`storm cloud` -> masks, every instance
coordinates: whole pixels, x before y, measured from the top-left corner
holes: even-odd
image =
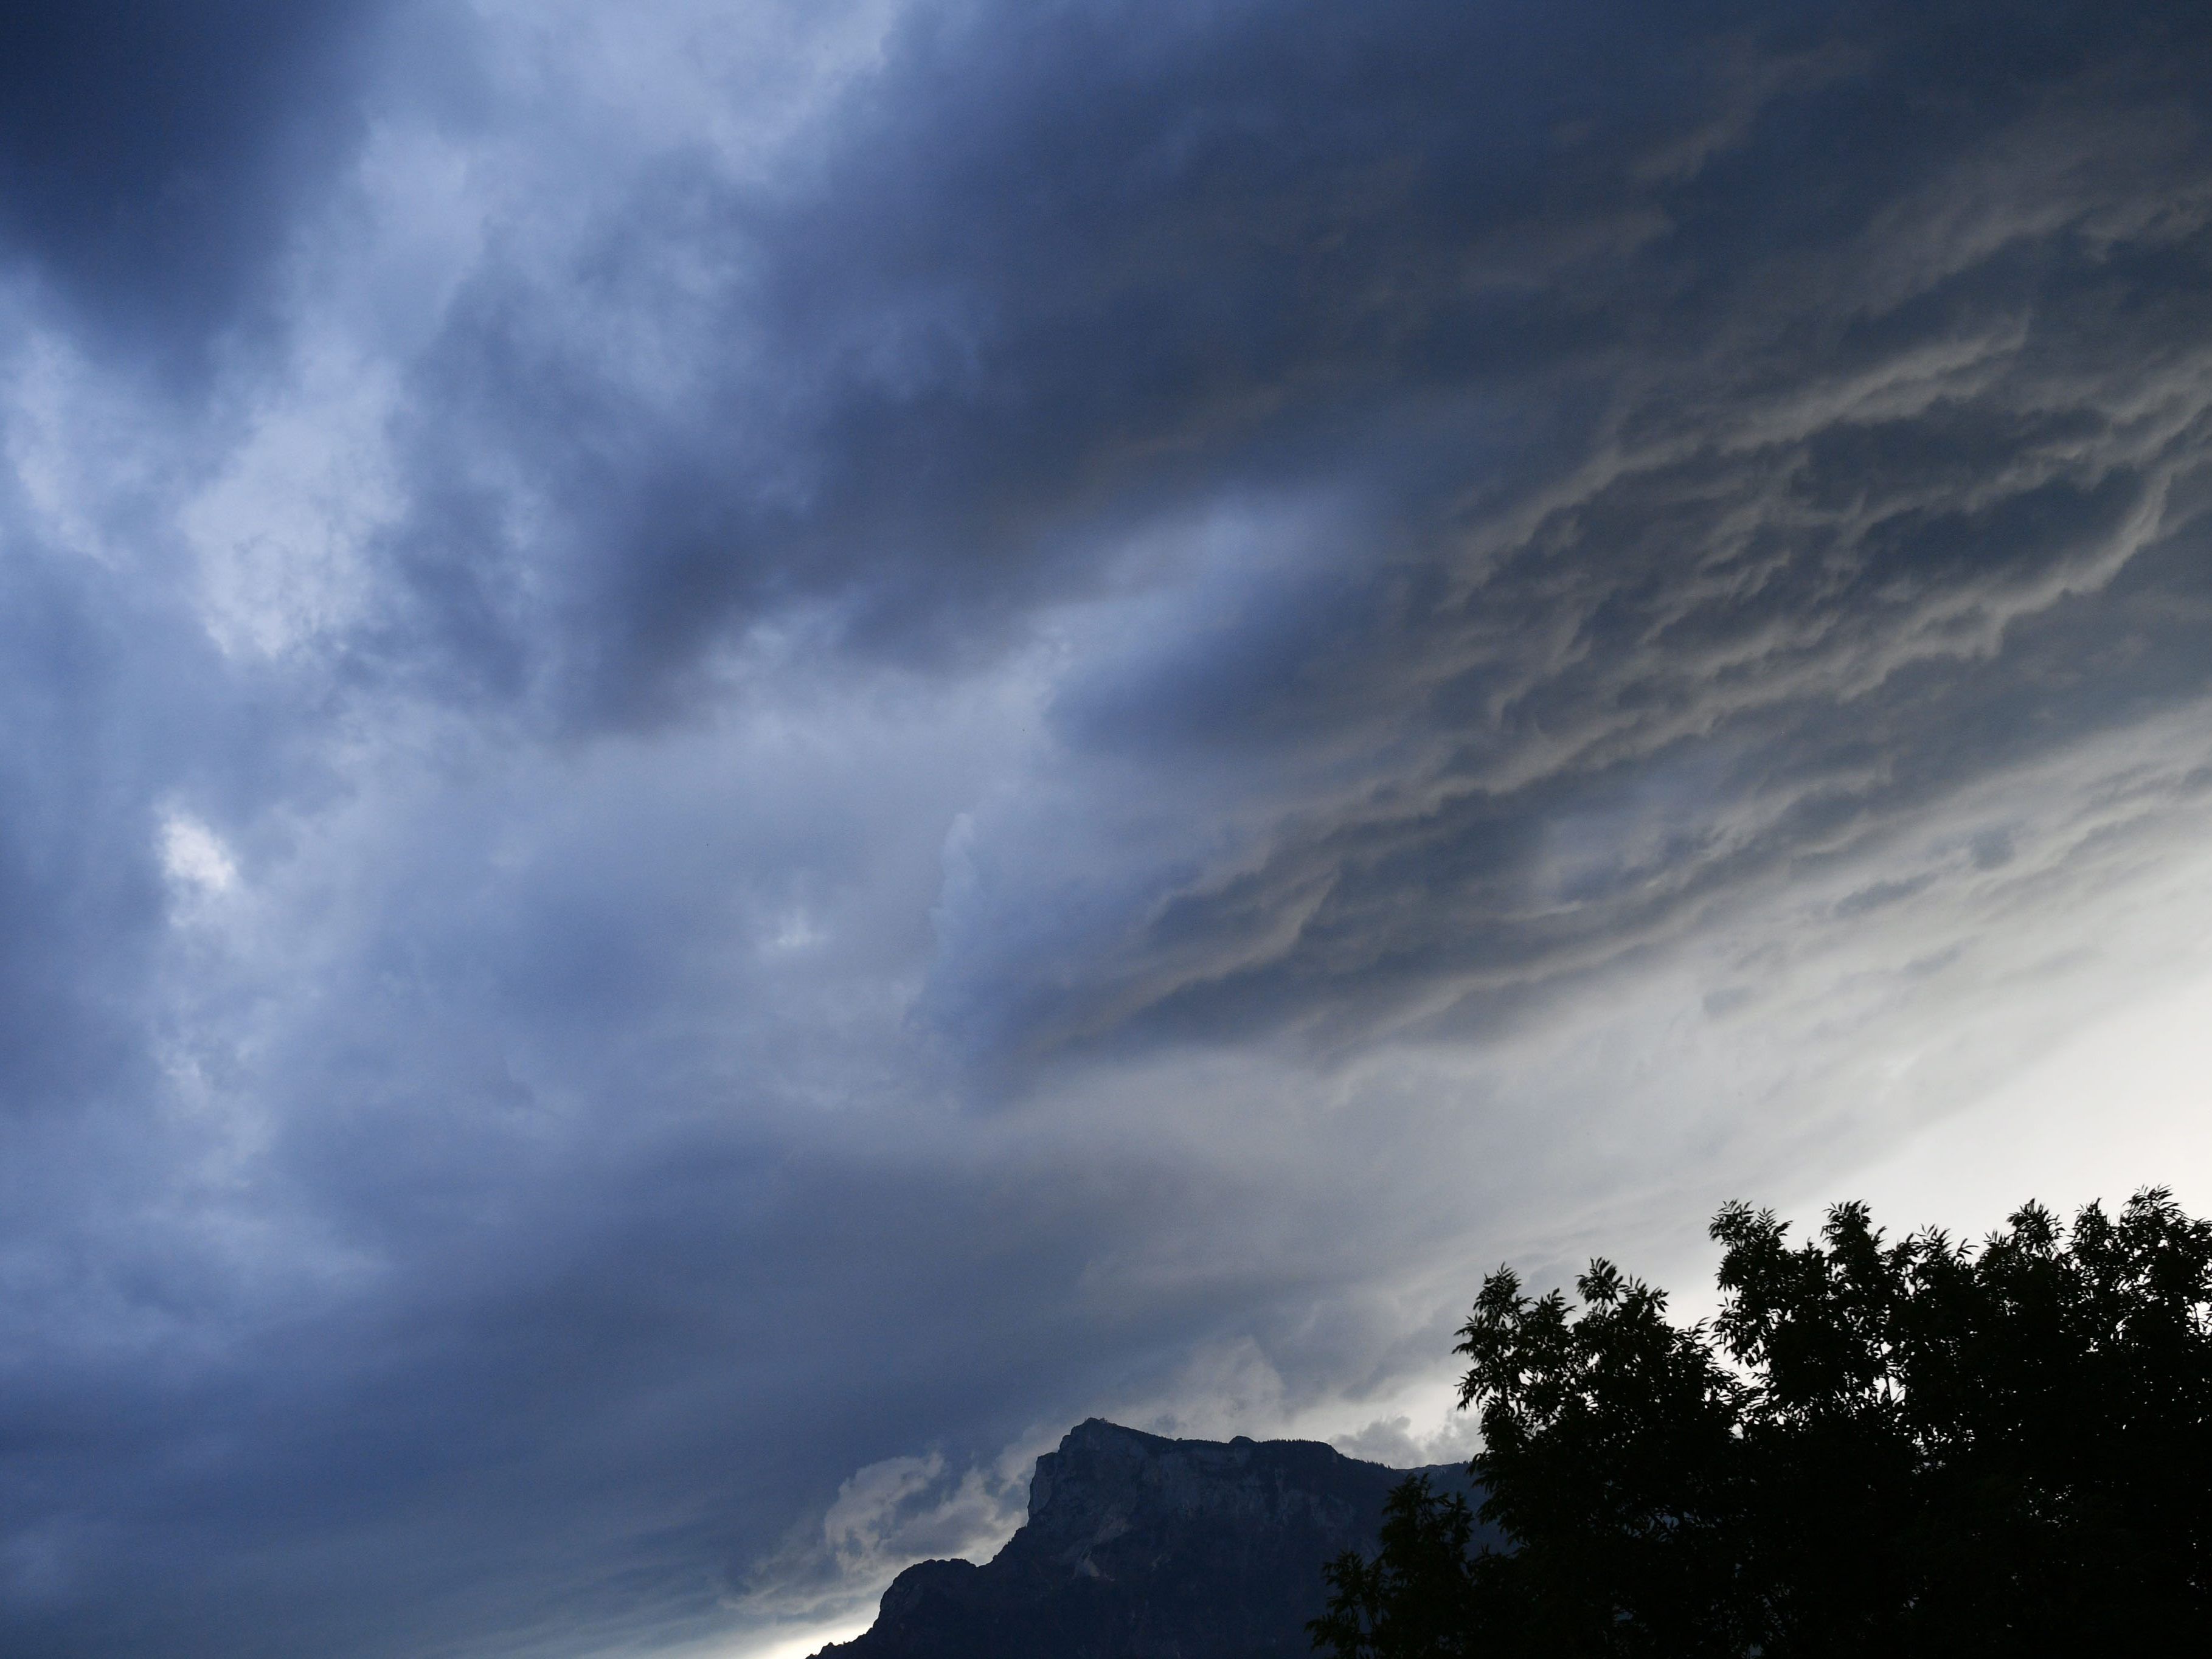
[[[1698,1216],[1724,1197],[1817,1198],[2122,1011],[2211,979],[2212,29],[2170,6],[980,3],[32,6],[0,27],[0,1647],[30,1656],[740,1654],[849,1621],[907,1560],[991,1546],[1018,1516],[1029,1456],[1092,1412],[1174,1431],[1313,1432],[1408,1462],[1465,1449],[1437,1391],[1462,1298],[1501,1256],[1553,1273],[1590,1249],[1695,1268]]]

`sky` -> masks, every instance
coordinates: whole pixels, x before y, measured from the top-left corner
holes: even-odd
[[[2156,1183],[2212,1200],[2212,11],[2122,0],[30,0],[0,11],[0,1640],[15,1659],[750,1659],[850,1631],[908,1562],[994,1548],[1020,1517],[1030,1460],[1088,1415],[1178,1435],[1302,1434],[1402,1465],[1468,1455],[1451,1335],[1487,1269],[1557,1283],[1600,1252],[1708,1306],[1712,1211],[1741,1197],[1800,1218],[1864,1196],[1887,1226],[1984,1231],[2031,1195],[2064,1208]]]

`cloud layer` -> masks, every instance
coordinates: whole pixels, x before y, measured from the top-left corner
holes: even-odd
[[[1549,1272],[1589,1247],[1680,1263],[1711,1202],[1807,1192],[1992,1088],[2084,1024],[2203,969],[2212,623],[2212,33],[2161,8],[1323,5],[481,3],[29,9],[0,36],[0,1645],[25,1656],[574,1655],[732,1650],[848,1616],[915,1553],[986,1547],[1018,1511],[1027,1458],[1091,1411],[1196,1433],[1306,1429],[1411,1457],[1456,1450],[1432,1393],[1461,1298],[1503,1255]]]

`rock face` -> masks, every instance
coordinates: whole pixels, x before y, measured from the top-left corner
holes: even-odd
[[[1318,1442],[1172,1441],[1092,1419],[1069,1432],[1057,1450],[1039,1459],[1031,1485],[1028,1521],[988,1565],[929,1560],[903,1571],[884,1594],[875,1626],[854,1641],[825,1648],[818,1659],[1290,1659],[1312,1651],[1304,1625],[1323,1608],[1322,1564],[1347,1549],[1373,1549],[1385,1495],[1410,1472],[1353,1460]],[[1474,1495],[1463,1468],[1424,1469],[1438,1488]]]

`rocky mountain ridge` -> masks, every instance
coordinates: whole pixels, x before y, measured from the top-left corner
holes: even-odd
[[[1353,1459],[1320,1442],[1233,1440],[1226,1443],[1166,1439],[1094,1419],[1079,1425],[1036,1466],[1026,1522],[988,1564],[933,1560],[907,1569],[884,1594],[876,1625],[856,1639],[825,1648],[817,1659],[1286,1659],[1311,1651],[1304,1626],[1323,1607],[1322,1564],[1347,1549],[1373,1549],[1385,1495],[1411,1472]],[[1423,1469],[1439,1487],[1477,1496],[1462,1466]]]

